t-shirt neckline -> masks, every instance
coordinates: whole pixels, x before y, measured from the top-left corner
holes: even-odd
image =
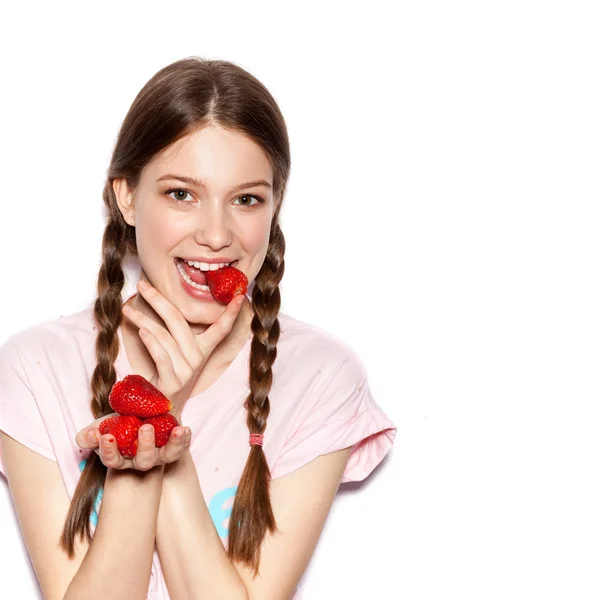
[[[187,400],[183,410],[185,412],[194,400],[218,396],[220,391],[230,383],[232,379],[238,376],[238,371],[245,367],[248,371],[248,365],[249,353],[253,336],[251,334],[231,363],[227,367],[209,387],[199,393],[192,396]],[[126,376],[134,373],[133,369],[127,356],[122,334],[122,326],[117,327],[117,333],[119,341],[119,349],[117,358],[115,362],[115,369],[117,372],[117,380],[121,380]],[[122,306],[132,297],[138,293],[136,291],[125,298],[122,302]]]

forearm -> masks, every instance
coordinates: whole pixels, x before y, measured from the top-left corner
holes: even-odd
[[[109,598],[113,600],[145,600],[147,596],[155,541],[157,520],[164,474],[164,466],[157,466],[148,471],[108,469],[97,526],[88,551],[66,593],[63,600],[97,600]]]
[[[229,557],[213,523],[204,499],[191,454],[188,450],[178,461],[169,465],[165,472],[157,524],[156,544],[170,597],[174,600],[201,600],[218,598],[222,600],[247,600],[247,595],[245,586]]]

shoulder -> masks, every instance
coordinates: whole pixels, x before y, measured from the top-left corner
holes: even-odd
[[[359,378],[366,375],[363,362],[358,352],[346,341],[339,336],[319,326],[298,319],[280,312],[279,319],[281,332],[278,344],[278,351],[276,363],[280,361],[280,368],[301,372],[308,378],[317,378],[324,382],[329,381],[342,371],[349,371]]]
[[[93,305],[75,313],[40,322],[12,333],[0,346],[0,352],[2,356],[12,355],[16,352],[24,358],[31,358],[43,356],[47,358],[67,355],[71,351],[87,344],[96,337],[96,328],[93,313]]]
[[[281,331],[278,345],[284,346],[288,351],[292,351],[306,358],[313,356],[320,358],[326,357],[330,359],[343,361],[356,351],[342,338],[319,326],[298,319],[280,312],[278,316]]]

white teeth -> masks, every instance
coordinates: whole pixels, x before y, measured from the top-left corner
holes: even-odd
[[[177,267],[184,280],[190,285],[195,288],[206,292],[210,292],[209,286],[195,283],[185,272],[182,267],[178,262]]]
[[[213,270],[217,270],[226,266],[230,266],[228,265],[232,263],[208,263],[196,261],[192,261],[186,260],[186,261],[189,265],[197,269],[204,271]]]

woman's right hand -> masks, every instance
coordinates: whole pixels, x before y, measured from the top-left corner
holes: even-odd
[[[176,426],[172,431],[166,445],[160,448],[155,447],[154,427],[150,425],[142,426],[138,432],[138,444],[136,456],[132,459],[123,457],[118,449],[114,435],[106,434],[101,436],[98,427],[101,421],[109,417],[116,416],[118,413],[112,413],[98,419],[77,433],[76,442],[81,449],[93,449],[100,457],[105,466],[115,469],[134,469],[142,471],[147,471],[158,465],[162,465],[176,461],[189,449],[191,440],[191,431],[188,427]],[[150,427],[150,434],[147,438],[143,434],[144,427]]]

